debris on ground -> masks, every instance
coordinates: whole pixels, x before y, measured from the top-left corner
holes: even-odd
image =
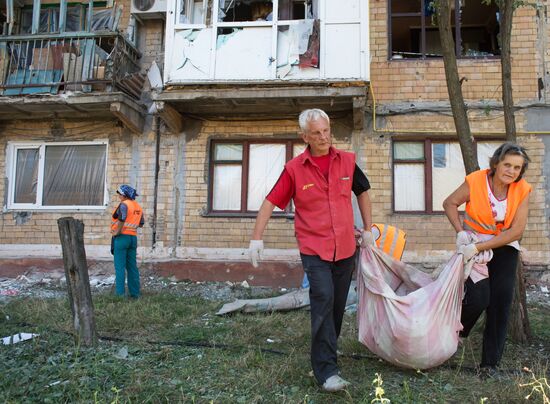
[[[175,277],[164,278],[153,272],[141,271],[141,281],[143,293],[166,291],[177,295],[189,297],[199,297],[207,300],[221,302],[232,302],[228,304],[239,306],[236,310],[242,310],[247,304],[235,300],[245,301],[250,299],[277,298],[287,293],[293,294],[302,293],[300,287],[292,288],[278,288],[255,286],[250,285],[247,281],[235,282],[228,281],[222,282],[196,282],[188,280],[179,280]],[[16,278],[9,278],[0,276],[0,303],[23,297],[56,298],[67,296],[65,273],[63,269],[45,271],[35,267],[30,267],[28,271]],[[97,263],[89,268],[89,277],[92,294],[113,291],[115,279],[112,262],[105,261]],[[527,287],[527,299],[529,303],[550,307],[550,295],[547,283],[542,282],[538,284],[532,284]],[[259,306],[271,310],[270,306],[262,302]],[[352,305],[346,309],[353,312]],[[243,311],[249,311],[250,305]]]
[[[2,338],[2,344],[5,345],[10,345],[18,343],[24,341],[29,340],[35,337],[39,336],[39,334],[29,333],[18,333],[13,335]]]

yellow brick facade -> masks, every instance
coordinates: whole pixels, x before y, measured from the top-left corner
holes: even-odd
[[[128,130],[121,127],[115,120],[75,121],[59,121],[55,122],[57,134],[52,133],[51,124],[37,121],[17,121],[11,122],[3,127],[0,139],[0,171],[6,173],[7,146],[9,142],[72,142],[102,140],[108,140],[107,172],[107,187],[109,194],[109,203],[105,210],[77,212],[68,210],[36,211],[23,212],[27,216],[19,217],[21,211],[5,211],[1,213],[2,227],[0,234],[0,244],[46,244],[55,245],[59,244],[59,237],[57,219],[66,216],[71,216],[84,222],[85,226],[84,240],[86,245],[108,246],[110,242],[110,216],[118,201],[115,191],[120,184],[129,183],[130,178],[135,178],[141,196],[137,199],[143,206],[146,218],[152,218],[152,199],[154,184],[152,176],[154,165],[154,143],[149,145],[145,136],[133,136]],[[7,181],[0,181],[0,194],[7,200]],[[151,240],[151,226],[146,226],[142,232],[142,239]]]
[[[435,136],[439,139],[457,139],[452,115],[448,106],[448,96],[442,60],[388,60],[388,0],[372,0],[370,4],[371,95],[369,102],[367,114],[371,123],[376,116],[375,128],[371,125],[367,130],[364,150],[369,177],[374,185],[372,192],[375,219],[396,225],[407,231],[407,251],[415,251],[414,259],[421,259],[432,251],[453,250],[455,234],[444,215],[418,215],[392,213],[391,154],[391,141],[393,137],[421,139]],[[514,101],[517,106],[540,103],[538,81],[545,73],[541,62],[544,57],[546,64],[550,60],[544,38],[549,32],[540,32],[540,27],[545,27],[545,20],[540,20],[534,7],[520,7],[514,14],[512,49],[512,79]],[[462,58],[458,63],[460,77],[465,79],[462,84],[463,95],[469,107],[468,114],[472,132],[478,139],[499,137],[504,140],[503,110],[494,104],[501,103],[501,70],[500,59],[475,60]],[[544,157],[549,151],[545,149],[544,134],[530,133],[526,130],[526,109],[516,111],[516,122],[518,133],[518,142],[526,147],[533,161],[525,177],[533,186],[534,191],[530,199],[529,221],[521,245],[529,252],[525,256],[533,263],[547,265],[550,261],[550,230],[547,215],[546,201],[548,191],[545,186]],[[545,50],[541,56],[540,48]]]

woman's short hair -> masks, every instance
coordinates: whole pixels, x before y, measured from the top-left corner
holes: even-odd
[[[528,166],[528,163],[531,161],[524,148],[515,143],[511,142],[506,142],[497,148],[494,153],[489,162],[490,168],[490,175],[494,175],[496,170],[496,166],[504,159],[506,155],[517,155],[523,157],[524,162],[519,177],[514,181],[517,182],[521,180]]]
[[[325,119],[329,125],[330,124],[330,120],[326,112],[320,109],[306,109],[300,113],[299,118],[299,124],[301,131],[305,133],[308,129],[309,122],[317,120],[321,118]]]

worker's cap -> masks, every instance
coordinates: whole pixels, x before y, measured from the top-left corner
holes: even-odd
[[[125,196],[128,198],[133,200],[137,195],[138,197],[137,191],[132,187],[128,185],[124,184],[119,186],[116,192],[121,195]]]

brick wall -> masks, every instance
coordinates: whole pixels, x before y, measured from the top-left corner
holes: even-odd
[[[377,100],[382,103],[414,100],[421,101],[444,100],[448,97],[442,60],[400,60],[388,61],[388,47],[387,0],[371,0],[370,5],[370,27],[371,81],[374,87]],[[537,76],[540,59],[536,51],[538,22],[534,7],[521,7],[515,13],[514,17],[512,49],[513,67],[513,84],[515,101],[530,100],[537,98],[538,94]],[[460,77],[467,77],[462,86],[465,100],[501,100],[501,77],[500,59],[484,60],[463,59],[458,62]]]
[[[71,216],[84,221],[85,227],[85,245],[110,245],[110,215],[118,200],[115,191],[119,184],[135,181],[141,196],[137,199],[143,206],[146,217],[152,218],[152,192],[150,192],[152,181],[148,176],[154,166],[154,151],[141,136],[135,137],[112,120],[84,122],[57,121],[56,134],[52,134],[49,124],[36,121],[14,121],[3,127],[3,135],[0,141],[0,172],[6,173],[6,149],[9,141],[23,142],[28,141],[62,142],[73,141],[87,141],[108,139],[107,181],[110,204],[105,210],[90,212],[58,211],[46,212],[41,211],[25,212],[2,212],[1,219],[0,244],[59,244],[57,219],[64,216]],[[145,227],[140,242],[141,246],[150,245],[150,227]],[[7,180],[0,182],[0,196],[7,201]],[[136,156],[132,157],[136,150],[141,153],[142,161],[136,161]],[[63,134],[59,136],[59,128],[61,126]],[[21,213],[27,213],[25,218]]]
[[[232,138],[274,138],[298,136],[298,125],[293,121],[231,122],[211,121],[205,123],[199,136],[188,142],[185,161],[185,221],[183,231],[182,246],[188,247],[213,248],[247,248],[256,218],[228,218],[208,217],[202,216],[207,209],[208,183],[207,160],[209,139]],[[271,218],[264,235],[264,240],[267,248],[297,248],[294,234],[293,221],[283,218]],[[351,142],[348,138],[337,141],[335,146],[345,150],[351,150]]]

